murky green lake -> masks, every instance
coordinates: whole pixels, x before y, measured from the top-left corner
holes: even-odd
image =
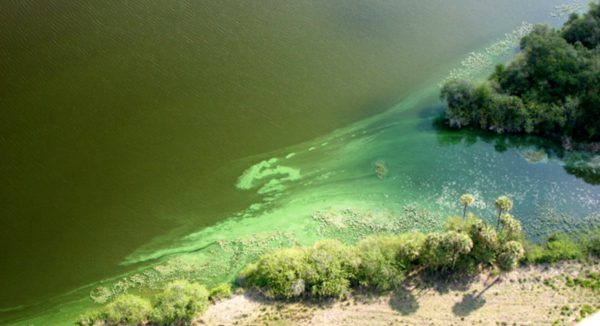
[[[455,199],[466,190],[478,196],[477,212],[487,217],[493,197],[506,193],[515,199],[516,213],[533,236],[594,222],[600,207],[600,181],[596,174],[599,158],[567,155],[535,139],[506,138],[468,132],[450,132],[435,126],[434,119],[441,106],[437,98],[438,85],[453,69],[472,77],[484,74],[493,64],[511,57],[510,34],[528,22],[561,23],[558,0],[505,1],[471,0],[441,1],[404,0],[256,1],[67,1],[12,0],[0,2],[0,248],[0,323],[61,324],[71,320],[80,310],[126,290],[143,290],[168,279],[186,276],[208,283],[231,278],[238,267],[270,247],[309,243],[326,236],[352,241],[370,232],[396,232],[414,228],[433,229],[441,225],[445,216],[460,213]]]

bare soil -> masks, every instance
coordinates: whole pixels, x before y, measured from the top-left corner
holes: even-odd
[[[567,277],[577,277],[600,271],[600,265],[565,262],[551,266],[525,267],[506,274],[497,275],[487,272],[473,278],[449,279],[430,279],[421,275],[410,278],[402,289],[390,294],[376,296],[367,294],[356,294],[342,301],[320,302],[288,302],[272,301],[255,294],[237,295],[212,305],[202,317],[194,321],[196,325],[366,325],[572,325],[582,318],[581,308],[588,304],[595,310],[600,309],[600,294],[589,288],[568,284]]]

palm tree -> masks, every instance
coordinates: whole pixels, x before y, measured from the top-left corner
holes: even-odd
[[[498,211],[497,226],[499,229],[501,217],[503,213],[508,212],[512,209],[513,205],[512,201],[509,197],[505,196],[501,196],[496,199],[495,204],[496,207]]]
[[[463,213],[463,219],[467,218],[466,217],[467,207],[473,204],[475,200],[474,196],[470,194],[464,194],[460,197],[459,202],[464,206]]]

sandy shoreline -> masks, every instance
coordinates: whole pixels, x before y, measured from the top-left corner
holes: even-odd
[[[569,284],[566,279],[585,276],[590,272],[600,272],[600,265],[565,262],[551,266],[542,265],[522,268],[499,277],[485,273],[471,280],[426,282],[419,278],[410,278],[403,289],[395,293],[377,297],[356,295],[346,300],[328,304],[300,303],[284,303],[264,300],[251,295],[236,295],[211,306],[204,316],[194,321],[194,325],[459,325],[470,324],[487,325],[573,325],[582,315],[581,310],[586,304],[600,309],[600,296],[590,288]]]

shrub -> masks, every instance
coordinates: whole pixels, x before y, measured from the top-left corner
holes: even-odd
[[[493,264],[498,253],[500,243],[495,229],[480,220],[476,220],[470,227],[468,233],[473,242],[473,248],[469,255],[478,263],[482,263],[490,265]]]
[[[596,229],[588,234],[586,237],[585,242],[585,248],[587,253],[594,256],[599,257],[600,257],[600,229]]]
[[[118,297],[112,302],[105,307],[104,316],[105,314],[106,321],[113,324],[138,325],[148,320],[152,309],[150,302],[147,300],[131,294],[125,294]]]
[[[397,258],[403,243],[399,238],[391,236],[374,236],[362,240],[358,245],[358,249],[361,259],[360,270],[358,274],[358,280],[360,285],[380,291],[387,291],[396,288],[405,279],[404,271],[405,267]]]
[[[500,233],[501,240],[505,242],[510,241],[517,241],[522,239],[522,228],[521,223],[510,214],[506,213],[500,217],[501,232]]]
[[[266,290],[265,295],[272,297],[280,297],[287,298],[298,297],[305,293],[305,283],[304,276],[308,267],[306,255],[302,249],[298,248],[277,250],[261,257],[255,266],[251,266],[242,272],[242,276],[248,284]]]
[[[314,297],[341,297],[347,294],[349,291],[351,280],[355,279],[360,262],[354,248],[352,248],[336,240],[327,240],[318,242],[312,247],[306,250],[307,267],[304,272],[304,278],[307,288]]]
[[[177,280],[166,285],[162,292],[157,295],[153,313],[153,321],[163,325],[169,325],[175,323],[189,323],[193,318],[207,309],[208,303],[208,292],[205,287],[196,283],[191,283],[184,280]]]
[[[509,241],[503,245],[497,261],[500,268],[505,271],[509,271],[514,269],[517,265],[519,261],[524,255],[524,249],[521,243],[514,241]]]
[[[92,311],[88,311],[80,316],[76,324],[80,326],[88,326],[103,325],[105,320],[107,319],[106,315],[103,311],[97,310],[90,310]]]
[[[567,236],[563,234],[556,234],[549,237],[545,244],[538,246],[534,245],[532,246],[528,246],[526,254],[525,261],[531,263],[552,263],[563,260],[574,260],[583,258],[583,249]]]
[[[462,256],[470,252],[473,247],[473,242],[467,234],[454,231],[449,231],[445,233],[432,233],[427,235],[423,245],[422,255],[421,257],[424,264],[435,269],[441,268],[442,269],[454,269],[457,260]]]
[[[232,293],[232,288],[231,284],[227,283],[222,283],[210,289],[209,294],[209,299],[214,302],[222,300],[231,297]]]

